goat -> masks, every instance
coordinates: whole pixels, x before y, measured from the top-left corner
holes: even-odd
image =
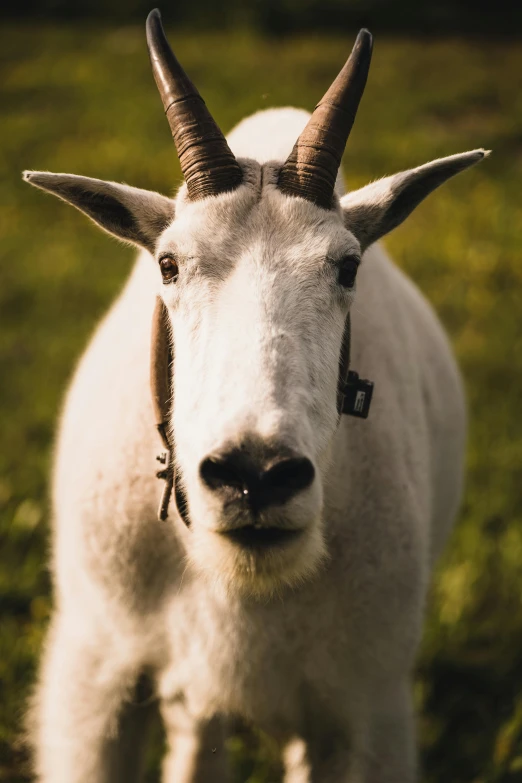
[[[347,63],[312,114],[292,108],[266,110],[242,121],[226,140],[168,45],[157,9],[147,19],[147,39],[153,69],[185,179],[175,198],[119,184],[67,174],[25,172],[24,179],[74,205],[111,234],[142,249],[129,281],[95,333],[71,383],[61,421],[53,483],[55,608],[32,709],[36,770],[40,783],[134,783],[139,780],[148,711],[132,708],[132,692],[144,671],[153,681],[169,742],[163,775],[166,783],[212,783],[227,779],[225,744],[227,719],[237,716],[271,733],[280,743],[287,783],[414,783],[417,771],[410,682],[431,571],[456,516],[462,489],[466,418],[461,379],[442,327],[422,295],[376,244],[441,183],[485,157],[485,150],[467,151],[391,176],[344,195],[339,165],[367,79],[372,49],[371,34],[362,29]],[[344,415],[349,383],[364,397],[372,386],[346,373],[351,362],[376,384],[368,419]],[[163,440],[164,485],[155,477],[155,459]],[[148,383],[152,340],[154,360],[154,396]]]

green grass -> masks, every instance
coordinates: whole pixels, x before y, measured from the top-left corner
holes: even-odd
[[[435,581],[416,688],[421,717],[420,738],[428,783],[513,783],[522,777],[522,332],[522,214],[520,188],[522,177],[522,50],[517,44],[378,39],[371,76],[345,160],[345,170],[352,185],[453,152],[481,146],[493,148],[492,158],[438,190],[386,243],[399,264],[412,276],[433,303],[449,331],[467,381],[471,423],[467,493],[461,519]],[[16,738],[50,610],[49,581],[46,565],[48,518],[47,487],[55,422],[66,381],[91,329],[121,285],[134,255],[97,231],[76,211],[22,184],[19,173],[24,167],[74,172],[170,192],[179,178],[179,169],[148,64],[142,28],[26,27],[4,25],[0,33],[0,321],[0,782],[24,778],[24,753]],[[172,32],[176,50],[224,130],[244,116],[264,106],[294,104],[312,108],[346,57],[353,37],[302,37],[275,43],[242,34],[196,35]],[[267,783],[270,749],[258,754],[236,741],[237,780]]]

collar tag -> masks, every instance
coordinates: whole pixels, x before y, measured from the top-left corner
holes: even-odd
[[[349,371],[348,376],[343,391],[342,413],[364,419],[368,418],[374,387],[374,383],[368,380],[359,378],[358,372],[353,371]]]

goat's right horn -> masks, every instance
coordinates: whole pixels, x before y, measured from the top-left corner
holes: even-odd
[[[159,9],[153,9],[147,18],[146,27],[147,43],[153,71],[173,137],[190,198],[196,200],[237,188],[242,179],[242,171],[224,136],[212,117],[199,93],[178,62],[169,45],[164,32]]]
[[[349,59],[313,113],[280,172],[278,183],[278,189],[287,194],[302,197],[326,209],[330,209],[337,175],[341,160],[366,83],[372,54],[372,35],[364,28],[359,33]]]

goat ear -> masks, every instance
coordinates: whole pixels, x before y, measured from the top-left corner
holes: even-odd
[[[419,167],[384,178],[342,197],[341,202],[346,227],[354,234],[359,241],[363,250],[400,224],[426,196],[451,177],[483,159],[490,152],[480,149],[436,160]]]
[[[50,192],[82,211],[104,230],[124,241],[143,247],[153,253],[158,236],[174,218],[174,201],[155,192],[139,189],[116,183],[74,175],[32,171],[24,171],[23,176],[24,180],[42,189]]]

